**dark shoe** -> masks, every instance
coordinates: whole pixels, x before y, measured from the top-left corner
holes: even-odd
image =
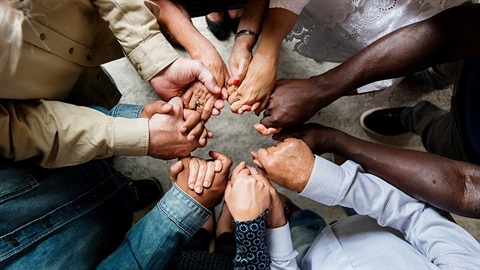
[[[380,108],[375,108],[367,111],[362,114],[360,120],[361,125],[363,129],[369,132],[377,135],[390,136],[394,136],[404,134],[410,131],[403,127],[400,121],[400,115],[405,107],[399,107],[397,108],[390,108],[386,109]]]
[[[159,181],[155,178],[149,178],[145,179],[141,179],[132,181],[129,185],[134,189],[135,195],[135,204],[134,211],[138,211],[143,209],[156,202],[163,196],[164,192],[162,187]]]
[[[218,40],[224,40],[228,38],[229,32],[229,27],[228,23],[225,19],[222,21],[218,22],[214,22],[210,20],[206,15],[205,17],[208,28]]]

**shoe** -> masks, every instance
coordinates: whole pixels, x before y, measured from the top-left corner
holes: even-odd
[[[407,133],[410,131],[403,127],[400,121],[400,115],[405,107],[399,107],[397,108],[390,108],[386,109],[382,108],[375,108],[367,111],[362,114],[360,118],[360,123],[363,129],[369,132],[377,135],[390,136],[395,136]]]
[[[228,38],[229,32],[229,27],[228,23],[225,19],[222,21],[218,22],[214,22],[210,20],[206,15],[205,17],[208,28],[213,34],[217,39],[222,41]]]
[[[162,187],[160,183],[157,179],[152,177],[152,178],[141,179],[130,182],[130,185],[133,189],[135,193],[135,198],[134,211],[138,211],[143,209],[154,203],[158,202],[159,199],[163,196],[164,192]]]

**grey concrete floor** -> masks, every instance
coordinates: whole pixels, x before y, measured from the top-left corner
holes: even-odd
[[[359,117],[364,111],[377,106],[391,107],[408,105],[412,105],[422,99],[431,101],[444,109],[449,109],[451,89],[439,91],[431,91],[415,81],[406,79],[387,97],[379,97],[377,93],[343,97],[328,106],[309,121],[333,127],[360,138],[378,143],[416,150],[425,151],[418,136],[411,134],[396,138],[372,137],[365,133],[359,124]],[[276,143],[269,137],[261,137],[252,126],[261,119],[250,113],[240,115],[232,114],[227,103],[220,116],[211,118],[205,126],[214,133],[214,138],[210,140],[205,148],[196,150],[191,154],[204,158],[208,158],[208,151],[214,150],[224,153],[232,159],[235,165],[244,160],[248,164],[253,165],[249,152],[263,147],[267,147]],[[147,83],[140,83],[131,66],[125,59],[121,59],[104,65],[116,82],[123,95],[121,102],[142,105],[158,98],[156,94]],[[164,189],[168,189],[171,185],[168,179],[168,167],[175,162],[159,160],[148,157],[116,157],[113,164],[118,170],[135,179],[154,176],[161,180]],[[293,43],[283,42],[281,56],[278,72],[278,78],[305,78],[322,73],[336,65],[331,63],[319,63],[304,57],[293,51]],[[327,223],[341,218],[345,216],[341,207],[326,207],[282,188],[278,190],[285,194],[296,204],[303,208],[311,209],[324,217]],[[233,34],[227,41],[218,41],[206,27],[205,19],[201,17],[192,19],[195,25],[215,46],[227,64],[233,44]],[[454,216],[457,222],[473,235],[480,241],[480,220]],[[185,52],[179,51],[182,55],[187,56]]]

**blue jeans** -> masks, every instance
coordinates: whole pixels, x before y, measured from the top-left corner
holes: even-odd
[[[297,262],[297,265],[301,265],[301,262],[311,245],[315,239],[321,232],[326,226],[326,224],[323,218],[317,214],[307,209],[299,211],[293,213],[289,220],[290,229],[292,240],[293,247],[298,253],[296,258]]]
[[[131,226],[133,218],[133,192],[128,184],[131,180],[117,172],[103,160],[95,160],[81,165],[55,169],[46,169],[40,167],[30,160],[15,162],[0,157],[0,269],[91,269],[118,247]]]

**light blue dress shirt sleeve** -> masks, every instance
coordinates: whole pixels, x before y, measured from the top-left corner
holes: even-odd
[[[288,221],[287,224],[279,228],[275,228],[267,229],[266,240],[271,260],[270,267],[273,270],[296,270],[300,269],[297,264],[296,257],[299,254],[293,249],[293,245],[290,232],[290,227]]]
[[[427,261],[440,268],[449,269],[480,269],[480,244],[466,231],[460,226],[444,217],[441,211],[409,196],[376,176],[366,173],[360,165],[352,161],[348,161],[339,166],[316,155],[314,169],[308,183],[300,195],[326,205],[339,205],[352,208],[361,215],[367,215],[377,220],[377,223],[381,226],[394,228],[402,233],[407,241],[424,256]]]
[[[129,231],[120,247],[99,265],[96,269],[162,269],[165,265],[178,246],[186,242],[207,220],[211,212],[184,192],[175,184],[163,197],[151,211],[144,217]]]

